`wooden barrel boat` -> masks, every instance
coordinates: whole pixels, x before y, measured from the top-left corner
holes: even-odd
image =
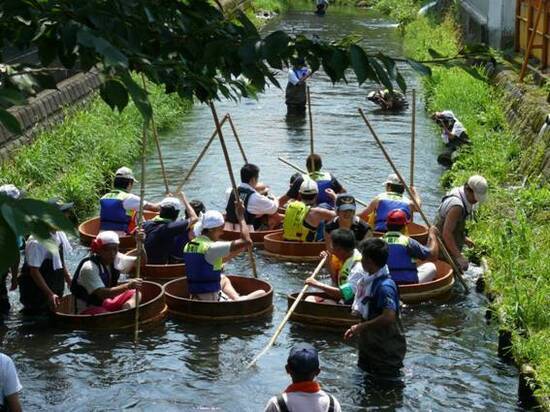
[[[333,329],[337,330],[344,329],[358,322],[359,318],[351,315],[351,305],[339,305],[323,303],[306,302],[305,297],[313,295],[322,297],[329,298],[326,294],[319,292],[317,293],[306,293],[304,299],[297,306],[291,317],[292,320],[310,325],[315,327]],[[445,262],[441,261],[435,262],[437,270],[437,274],[435,280],[423,284],[405,285],[400,285],[399,289],[401,301],[408,304],[419,303],[430,300],[445,300],[450,296],[451,290],[454,284],[454,279],[451,266]],[[287,295],[288,308],[294,303],[298,293]]]
[[[408,232],[408,236],[416,240],[423,245],[427,244],[428,236],[428,229],[426,226],[415,223],[411,223],[407,225]],[[382,237],[385,233],[383,232],[374,231],[374,236],[378,237]]]
[[[129,309],[95,315],[85,315],[75,314],[75,303],[73,295],[67,295],[62,298],[58,309],[54,315],[56,325],[66,328],[84,330],[116,330],[130,328],[134,326],[135,322],[135,309]],[[166,317],[168,309],[165,301],[163,288],[160,284],[148,281],[144,281],[141,291],[142,295],[142,299],[139,308],[139,321],[140,325],[144,325],[153,324],[161,321]]]
[[[80,240],[82,244],[86,246],[90,246],[92,241],[93,241],[99,232],[100,226],[100,221],[99,217],[95,217],[81,223],[78,228]],[[119,250],[126,251],[135,248],[135,240],[133,236],[129,235],[120,236],[120,241]],[[144,211],[144,217],[147,221],[153,218],[158,214],[156,212]]]
[[[290,241],[284,240],[282,231],[274,233],[264,236],[264,253],[268,256],[283,260],[303,262],[308,261],[315,261],[319,260],[319,254],[326,249],[325,242],[306,242]]]
[[[265,236],[273,233],[282,232],[282,229],[275,229],[271,230],[263,230],[250,232],[251,238],[256,246],[263,245]],[[229,230],[225,229],[221,239],[229,241],[240,239],[241,235],[240,231]]]
[[[244,295],[259,289],[263,289],[267,294],[258,298],[239,301],[202,301],[190,299],[187,287],[187,281],[186,277],[170,281],[164,287],[169,314],[176,318],[194,321],[223,322],[227,321],[234,322],[241,322],[257,318],[272,312],[273,308],[273,290],[270,284],[262,280],[241,276],[227,275],[237,292]]]
[[[178,264],[148,264],[144,267],[142,267],[142,277],[146,280],[157,282],[162,284],[172,280],[177,279],[182,277],[186,275],[185,268],[185,263],[180,263]]]

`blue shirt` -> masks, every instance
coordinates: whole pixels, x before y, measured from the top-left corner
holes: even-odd
[[[425,246],[421,244],[417,241],[415,239],[409,238],[409,243],[407,249],[408,254],[412,257],[417,259],[424,260],[429,259],[431,255],[430,250]]]
[[[385,308],[398,313],[399,307],[399,295],[397,286],[391,278],[387,277],[381,277],[374,280],[372,287],[374,293],[370,302],[369,307],[368,320],[371,320],[381,315]]]

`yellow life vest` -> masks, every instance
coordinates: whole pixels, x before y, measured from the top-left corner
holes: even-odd
[[[308,228],[304,226],[304,222],[311,208],[301,201],[293,201],[288,204],[283,221],[283,236],[285,240],[298,241],[305,241],[308,237],[308,236],[312,231]]]

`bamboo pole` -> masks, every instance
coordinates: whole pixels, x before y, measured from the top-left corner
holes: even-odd
[[[309,120],[310,140],[310,154],[316,153],[314,151],[314,144],[313,123],[312,118],[311,103],[310,88],[311,87],[307,86],[307,96],[308,114]]]
[[[524,79],[529,59],[530,54],[533,46],[534,39],[536,36],[538,27],[542,13],[544,8],[545,10],[546,0],[541,0],[539,3],[539,8],[538,8],[532,33],[530,33],[526,50],[519,77],[519,82],[522,83]],[[527,31],[529,31],[529,27],[527,27]]]
[[[403,185],[416,208],[427,225],[431,228],[431,224],[427,217],[416,200],[416,198],[407,184],[399,171],[372,127],[369,121],[361,108],[358,109],[358,110],[369,130],[382,151],[386,159]],[[455,261],[448,251],[445,244],[439,234],[437,237],[442,253],[443,252],[444,256],[453,268],[453,272],[455,276],[461,283],[466,293],[469,292],[467,285],[463,277],[463,272],[460,267]]]
[[[145,180],[146,176],[145,169],[145,164],[147,140],[147,124],[144,120],[143,128],[142,143],[141,170],[140,193],[140,204],[138,214],[138,235],[136,241],[136,248],[138,253],[136,261],[136,279],[140,279],[141,274],[142,252],[143,247],[142,238],[139,232],[142,228],[144,215],[143,211],[144,207],[145,189]],[[139,316],[140,294],[139,289],[137,289],[135,295],[136,307],[135,307],[134,330],[134,341],[137,345],[139,332]]]
[[[296,165],[283,158],[279,157],[278,156],[278,160],[294,169],[303,174],[308,174],[305,171]],[[355,199],[356,202],[361,205],[365,207],[369,206],[364,202],[358,199]]]
[[[164,183],[165,187],[165,192],[166,194],[170,193],[168,181],[166,173],[160,144],[156,124],[153,116],[151,116],[151,125],[159,158],[160,165]],[[147,94],[147,88],[145,78],[143,74],[141,75],[144,89]]]
[[[181,184],[176,189],[175,193],[179,193],[182,189],[184,185],[190,177],[204,156],[218,133],[218,131],[216,128],[197,158],[184,178]],[[220,127],[224,125],[228,117],[227,113],[223,118],[220,123]]]
[[[266,346],[262,350],[247,366],[248,369],[255,364],[273,345],[280,334],[284,326],[288,321],[290,317],[300,302],[309,286],[306,283],[296,298],[294,302],[277,328],[274,334]],[[324,265],[327,258],[325,255],[321,260],[310,277],[315,278]]]
[[[221,125],[213,102],[209,103],[213,117],[216,127],[218,136],[221,144],[227,168],[235,198],[236,201],[239,201],[239,195],[237,187],[236,182],[232,169],[231,163],[228,152],[223,135]],[[248,252],[254,278],[258,278],[255,258],[253,252],[252,246],[248,247]],[[245,228],[241,227],[241,234],[244,229]]]
[[[414,186],[414,179],[415,157],[415,149],[416,127],[416,91],[414,88],[412,91],[412,116],[411,139],[411,148],[410,171],[410,186]]]
[[[231,128],[238,145],[240,151],[242,155],[243,159],[246,165],[248,162],[247,158],[246,156],[242,145],[240,139],[233,122],[231,117],[229,113],[226,116]]]

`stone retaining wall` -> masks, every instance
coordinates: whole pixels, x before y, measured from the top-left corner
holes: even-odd
[[[0,125],[0,163],[9,159],[13,151],[21,146],[30,143],[38,132],[63,119],[64,108],[84,102],[101,83],[99,75],[93,71],[87,73],[80,73],[58,83],[56,90],[45,90],[29,100],[27,105],[14,107],[7,110],[19,120],[23,131],[22,135],[16,135],[8,131],[4,126]]]

